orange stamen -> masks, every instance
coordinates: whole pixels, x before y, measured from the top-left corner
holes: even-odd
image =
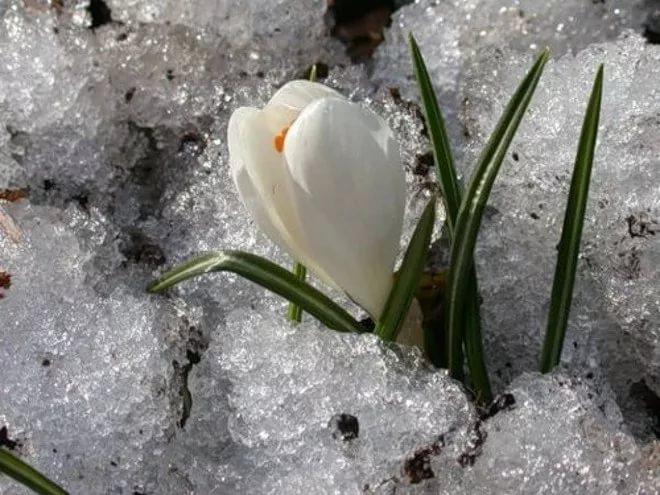
[[[285,138],[287,133],[289,129],[289,126],[285,126],[280,132],[279,134],[275,136],[274,141],[274,145],[276,150],[280,153],[283,151]]]

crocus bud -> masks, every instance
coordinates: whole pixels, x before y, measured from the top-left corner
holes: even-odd
[[[327,283],[340,288],[375,318],[380,316],[393,282],[392,274],[401,236],[405,197],[405,182],[398,146],[386,122],[372,112],[350,102],[337,92],[319,83],[297,80],[283,86],[262,109],[243,107],[233,112],[228,125],[228,143],[232,175],[243,202],[261,229],[276,243]]]

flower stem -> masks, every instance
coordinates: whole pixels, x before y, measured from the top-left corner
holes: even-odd
[[[302,321],[302,316],[303,312],[301,307],[291,301],[289,304],[287,316],[292,322],[299,323]],[[293,273],[297,280],[304,282],[306,278],[306,273],[307,271],[305,266],[299,262],[295,262],[293,270]]]

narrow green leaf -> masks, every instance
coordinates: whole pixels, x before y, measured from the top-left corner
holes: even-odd
[[[434,195],[427,205],[417,225],[407,249],[395,283],[390,293],[384,309],[376,328],[376,333],[385,341],[394,341],[406,317],[425,264],[433,230],[435,215],[436,199]]]
[[[516,90],[479,158],[465,196],[459,209],[452,246],[448,296],[447,319],[449,358],[448,366],[453,377],[461,377],[463,362],[462,343],[464,339],[464,314],[467,309],[466,297],[470,279],[469,275],[473,268],[472,260],[477,237],[483,214],[493,184],[509,145],[527,108],[549,56],[549,52],[545,50]]]
[[[476,274],[473,264],[472,269],[468,275],[468,286],[466,290],[466,308],[464,316],[464,343],[471,385],[475,395],[476,402],[483,404],[490,404],[493,399],[489,377],[484,356],[483,341],[480,322],[480,309],[479,304]]]
[[[603,80],[603,66],[601,65],[597,73],[583,122],[564,220],[554,278],[546,333],[540,361],[540,370],[545,374],[559,364],[572,301],[573,290],[589,188],[600,114]]]
[[[444,120],[423,58],[415,38],[410,33],[409,40],[412,55],[413,65],[421,96],[427,125],[432,145],[438,176],[439,185],[442,193],[442,197],[447,213],[447,222],[450,238],[453,232],[456,218],[461,201],[461,194],[450,147],[449,139],[446,132]]]
[[[293,274],[277,265],[261,257],[245,252],[228,250],[209,253],[188,261],[166,273],[158,280],[148,287],[148,292],[159,293],[180,282],[196,276],[211,272],[222,271],[233,272],[279,295],[296,304],[330,328],[344,332],[366,332],[364,328],[347,312],[322,293],[308,284],[296,278]]]
[[[69,495],[66,491],[30,466],[0,447],[0,472],[5,474],[37,493],[43,495]]]
[[[449,239],[453,239],[454,226],[461,201],[461,190],[451,152],[450,144],[441,110],[423,57],[414,36],[410,34],[409,39],[414,69],[422,100],[426,122],[432,144],[438,179],[447,216],[446,226]],[[465,346],[472,384],[478,398],[484,402],[489,402],[493,399],[484,356],[479,314],[478,291],[476,273],[473,269],[468,276],[469,280],[466,299],[469,310],[465,312]],[[442,350],[447,330],[444,326],[446,319],[441,326],[431,328],[431,338],[427,340],[427,353],[437,366],[447,366],[447,350]]]
[[[288,319],[296,323],[300,323],[302,320],[302,316],[303,312],[301,307],[294,303],[290,302],[288,309]],[[295,262],[294,266],[293,273],[297,280],[304,282],[306,278],[307,271],[305,266],[299,262]]]

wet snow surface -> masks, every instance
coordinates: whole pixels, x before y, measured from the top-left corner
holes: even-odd
[[[660,491],[657,413],[660,375],[660,46],[651,44],[660,6],[652,0],[620,1],[423,1],[400,8],[370,64],[352,66],[342,45],[332,37],[324,0],[174,1],[0,0],[0,409],[0,441],[76,494],[360,493],[610,493],[651,494]],[[385,116],[400,138],[409,188],[405,241],[434,182],[406,45],[407,32],[415,32],[442,100],[461,173],[467,174],[507,100],[541,46],[550,46],[554,53],[496,183],[476,252],[490,371],[500,399],[489,411],[477,410],[461,386],[427,364],[415,349],[382,345],[373,337],[334,334],[309,319],[294,329],[283,318],[285,303],[234,276],[216,275],[186,283],[165,296],[148,296],[144,286],[164,269],[198,252],[226,247],[253,251],[287,265],[291,261],[258,232],[240,203],[229,178],[225,134],[229,114],[240,105],[262,105],[279,86],[321,61],[331,69],[326,82]],[[599,139],[574,302],[561,371],[548,377],[534,373],[546,318],[555,256],[581,120],[596,68],[605,61],[606,79]],[[0,478],[0,494],[28,493],[6,478]]]

